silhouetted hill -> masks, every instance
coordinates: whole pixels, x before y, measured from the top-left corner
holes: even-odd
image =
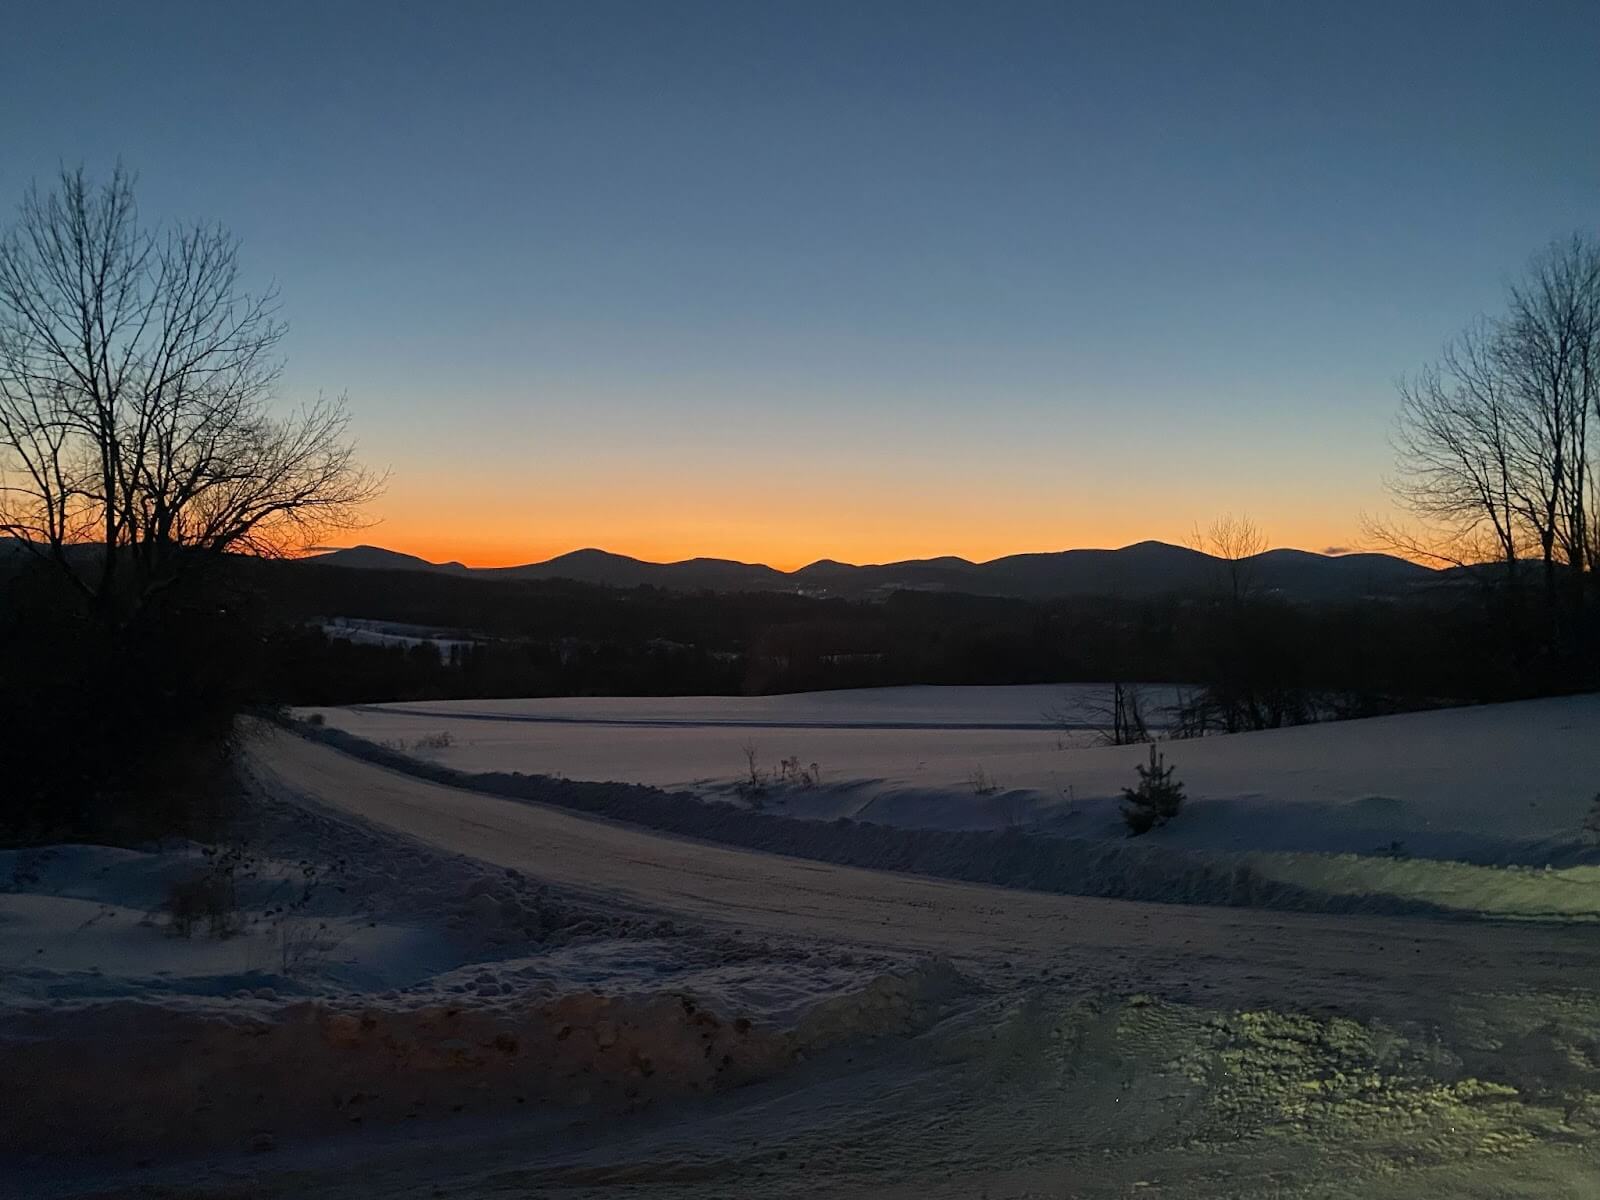
[[[1320,592],[1340,597],[1390,593],[1441,582],[1441,573],[1411,561],[1378,553],[1359,553],[1336,556],[1321,555],[1293,549],[1279,549],[1266,552],[1253,560],[1259,585],[1270,590],[1292,595]]]
[[[434,563],[419,557],[364,544],[348,548],[334,550],[310,556],[300,561],[325,565],[374,570],[415,570],[435,572],[466,573],[472,571],[460,562]]]
[[[747,591],[794,590],[788,576],[767,566],[712,558],[697,558],[671,563],[653,563],[596,549],[582,549],[539,563],[512,567],[479,569],[475,573],[483,576],[529,580],[564,579],[615,587],[655,586],[678,590]]]
[[[1226,590],[1231,568],[1224,561],[1192,549],[1147,540],[1121,549],[1085,549],[1013,555],[978,564],[955,556],[859,566],[823,559],[791,572],[724,559],[697,558],[671,563],[655,563],[591,548],[576,551],[542,562],[503,568],[468,568],[457,562],[441,564],[371,546],[335,551],[308,560],[324,565],[443,572],[487,579],[546,580],[563,579],[618,588],[649,586],[681,591],[782,591],[855,598],[904,591],[937,591],[1029,599],[1096,595],[1139,597]],[[1244,561],[1241,568],[1252,589],[1298,601],[1350,600],[1370,595],[1391,595],[1445,580],[1445,574],[1397,557],[1369,553],[1333,556],[1280,548]]]
[[[1154,541],[1146,541],[1116,550],[1088,549],[1012,555],[979,566],[993,590],[1002,588],[1002,594],[1029,597],[1100,594],[1145,596],[1166,593],[1188,593],[1202,590],[1221,577],[1221,562],[1193,550]]]

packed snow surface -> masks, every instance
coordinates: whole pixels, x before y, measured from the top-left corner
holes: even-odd
[[[550,699],[411,703],[313,710],[332,727],[462,771],[509,772],[649,784],[736,803],[747,802],[753,755],[766,810],[825,821],[839,818],[945,831],[1022,827],[1079,837],[1121,839],[1120,797],[1149,748],[1098,744],[1110,689],[1085,685],[1008,687],[912,687],[768,697]],[[1158,744],[1189,796],[1182,818],[1149,840],[1195,850],[1250,850],[1397,855],[1531,865],[1583,861],[1584,829],[1600,786],[1600,695],[1424,712]],[[1147,711],[1157,728],[1179,688],[1144,688]],[[798,786],[782,767],[786,760],[807,776]]]

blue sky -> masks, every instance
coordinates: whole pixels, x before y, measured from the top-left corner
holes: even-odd
[[[1549,238],[1597,224],[1600,202],[1600,27],[1593,4],[892,4],[42,4],[17,6],[0,58],[0,204],[66,162],[104,173],[119,156],[137,171],[146,216],[220,219],[241,236],[248,277],[278,282],[292,327],[285,393],[348,392],[366,454],[395,473],[369,539],[432,555],[507,563],[592,543],[653,558],[708,552],[793,565],[821,555],[862,560],[1172,539],[1223,510],[1250,511],[1278,542],[1316,547],[1357,537],[1361,512],[1381,510],[1394,379],[1497,298],[1504,279]]]

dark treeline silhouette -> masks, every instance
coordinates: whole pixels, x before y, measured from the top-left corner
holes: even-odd
[[[0,805],[0,838],[64,837],[119,840],[205,827],[215,819],[232,788],[231,762],[238,713],[273,703],[263,657],[268,645],[253,595],[239,590],[227,571],[190,573],[182,588],[163,589],[113,627],[98,618],[91,601],[56,574],[34,563],[12,564],[0,604],[0,763],[6,785]]]
[[[249,563],[275,625],[270,655],[274,691],[293,704],[338,704],[389,700],[601,694],[750,694],[911,684],[993,684],[1120,680],[1195,683],[1210,707],[1207,729],[1269,728],[1328,715],[1363,715],[1445,703],[1505,699],[1594,685],[1589,673],[1528,674],[1515,652],[1518,637],[1488,589],[1469,587],[1421,598],[1328,605],[1291,604],[1266,596],[1209,594],[1133,600],[1111,597],[1029,601],[927,592],[899,592],[879,602],[814,599],[783,593],[681,593],[650,588],[612,589],[568,582],[491,582],[411,572],[355,571],[305,564]],[[362,645],[321,631],[320,623],[338,616],[464,632],[475,644],[441,652],[433,645]]]

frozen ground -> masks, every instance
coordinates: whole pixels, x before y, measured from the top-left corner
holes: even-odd
[[[1515,924],[1306,914],[1081,898],[856,868],[669,836],[564,809],[441,786],[278,732],[250,751],[258,796],[233,842],[239,916],[232,937],[175,937],[159,909],[173,885],[220,861],[189,845],[136,852],[64,846],[0,859],[0,1072],[15,1103],[0,1106],[0,1196],[293,1197],[713,1196],[1362,1198],[1420,1196],[1589,1198],[1600,1169],[1600,955],[1592,928],[1542,919]],[[1394,873],[1451,867],[1382,858]]]
[[[1106,688],[1074,687],[902,688],[759,698],[602,699],[436,702],[318,710],[329,725],[459,770],[511,772],[648,784],[737,803],[751,748],[759,769],[775,777],[784,758],[820,772],[820,785],[800,787],[773,782],[763,799],[767,810],[824,821],[840,817],[917,828],[968,830],[1021,827],[1085,838],[1122,838],[1118,799],[1146,749],[1092,744]],[[1487,864],[1566,865],[1600,859],[1582,835],[1600,783],[1600,695],[1393,716],[1162,744],[1190,796],[1183,818],[1150,840],[1182,849],[1407,855]],[[1173,690],[1146,690],[1155,709]]]

